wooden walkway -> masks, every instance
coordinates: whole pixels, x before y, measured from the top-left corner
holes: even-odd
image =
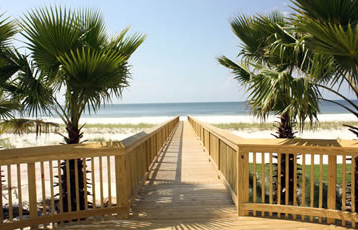
[[[285,220],[251,217],[238,217],[236,208],[220,179],[218,178],[215,170],[209,161],[207,155],[193,131],[189,123],[185,121],[180,123],[166,150],[159,158],[157,165],[151,173],[150,178],[143,188],[132,208],[128,220],[110,220],[96,223],[89,225],[77,225],[68,227],[65,229],[125,229],[172,229],[179,230],[246,229],[321,229],[346,229],[339,227]]]

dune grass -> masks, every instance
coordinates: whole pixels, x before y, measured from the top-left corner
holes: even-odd
[[[342,182],[342,164],[337,164],[337,184],[341,184]],[[327,183],[328,179],[328,165],[324,163],[323,168],[323,181]],[[314,177],[316,182],[320,181],[319,180],[319,176],[320,172],[319,165],[314,165]],[[351,164],[347,163],[346,166],[346,181],[350,181],[350,174],[347,172],[350,172],[351,168]],[[261,163],[260,163],[256,165],[256,173],[259,178],[261,178],[261,171],[262,173]],[[305,173],[307,178],[310,178],[311,166],[306,164],[305,169]],[[265,164],[265,177],[269,177],[270,173],[270,169],[269,164]],[[253,163],[249,163],[249,171],[253,173]],[[298,171],[301,173],[301,170]],[[300,168],[303,166],[299,166]]]
[[[275,129],[275,128],[273,123],[267,123],[269,122],[265,123],[226,123],[212,124],[212,125],[222,129],[239,130],[249,129],[266,130],[271,130]],[[306,125],[305,123],[305,130],[310,130],[318,128],[319,129],[338,129],[347,128],[342,125],[344,124],[354,126],[358,126],[358,122],[351,121],[347,122],[341,121],[326,121],[324,122],[320,122],[312,127],[307,123]]]
[[[336,201],[336,206],[339,211],[342,207],[342,164],[337,164],[337,168]],[[319,180],[320,174],[319,165],[314,165],[314,195],[313,193],[314,201],[314,207],[319,207]],[[323,186],[322,188],[323,192],[322,207],[327,209],[328,193],[328,165],[323,165]],[[309,206],[311,199],[310,187],[311,183],[311,165],[306,165],[305,178],[306,189],[305,190],[305,206]],[[261,164],[258,164],[256,168],[256,173],[257,183],[256,187],[257,191],[257,201],[259,204],[262,200],[262,183]],[[269,199],[269,178],[270,176],[269,165],[265,164],[265,202],[268,203]],[[302,180],[301,169],[298,172],[299,177],[297,181],[297,201],[300,206],[302,202]],[[253,186],[253,165],[251,162],[249,166],[250,168],[249,172],[250,176],[250,201],[253,202],[253,194],[252,190]],[[346,163],[346,186],[348,193],[351,179],[350,171],[351,169],[351,164]],[[273,177],[273,181],[277,180]]]
[[[130,123],[116,124],[107,124],[95,123],[93,124],[87,124],[83,127],[85,128],[89,128],[106,129],[110,129],[114,128],[123,129],[146,129],[151,128],[157,125],[158,124],[146,123],[142,123],[134,124]]]

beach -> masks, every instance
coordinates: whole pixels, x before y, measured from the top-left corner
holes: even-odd
[[[85,124],[83,129],[84,135],[82,141],[90,142],[119,141],[135,134],[141,131],[149,129],[174,117],[172,116],[138,116],[136,117],[86,117],[81,119],[81,124]],[[276,117],[269,117],[265,123],[261,123],[259,119],[255,118],[251,115],[199,115],[194,117],[204,122],[221,127],[226,127],[224,130],[228,131],[238,136],[245,138],[276,138],[270,134],[277,132],[275,131],[274,122],[278,120]],[[357,138],[346,128],[341,125],[345,122],[353,122],[357,120],[353,114],[321,114],[318,118],[324,128],[309,129],[306,124],[305,132],[297,132],[296,137],[300,138],[323,139],[353,139]],[[51,145],[57,145],[63,142],[63,138],[59,134],[53,133],[43,134],[36,137],[36,133],[31,133],[20,135],[9,133],[5,133],[1,135],[1,145],[5,148],[18,148]],[[62,125],[60,118],[43,118],[44,121],[51,121]],[[65,129],[61,125],[59,132],[66,135]],[[187,116],[180,116],[180,120],[186,120]]]
[[[83,141],[91,142],[118,141],[160,124],[172,118],[172,116],[148,116],[144,117],[85,118],[81,119],[81,123],[86,124],[83,129],[84,135]],[[200,115],[195,117],[200,120],[216,126],[235,127],[223,129],[244,138],[276,138],[270,135],[276,131],[273,126],[273,122],[278,119],[271,117],[263,124],[252,116],[248,115]],[[331,128],[319,128],[315,130],[308,129],[301,133],[297,133],[297,138],[334,139],[355,139],[355,136],[346,128],[341,126],[341,122],[346,122],[355,121],[355,117],[350,114],[322,114],[318,119],[323,123],[329,123]],[[37,137],[35,133],[20,135],[6,133],[1,135],[2,145],[4,149],[9,148],[17,148],[52,145],[57,145],[63,142],[63,137],[55,133],[43,134]],[[26,165],[21,165],[23,192],[24,200],[28,200],[27,193],[27,186]],[[50,184],[48,176],[45,176],[46,196],[50,196]],[[61,120],[57,118],[44,118],[44,120],[54,122],[61,124]],[[47,161],[44,166],[44,170],[48,173],[49,167]],[[63,134],[66,134],[63,125],[58,131]],[[261,162],[260,154],[256,159],[257,164]],[[4,176],[7,176],[7,171],[4,165],[3,168]],[[180,116],[180,120],[187,120],[187,116]],[[310,158],[306,157],[306,163],[310,165]],[[16,175],[15,168],[12,168],[14,179]],[[316,162],[320,162],[318,154],[315,158]],[[41,181],[39,177],[37,186],[41,186]],[[252,162],[252,154],[249,154],[249,161]],[[97,194],[101,193],[97,185],[96,190]],[[324,164],[328,160],[326,156],[323,158]],[[40,165],[38,163],[35,167],[39,170]],[[38,197],[43,197],[38,190]],[[96,160],[96,167],[98,172],[98,163]],[[54,192],[59,192],[57,186]],[[104,188],[108,186],[105,181]],[[54,167],[58,167],[56,161]],[[112,187],[113,193],[115,192],[114,187]],[[340,156],[338,162],[342,161]],[[116,177],[112,174],[112,179]]]

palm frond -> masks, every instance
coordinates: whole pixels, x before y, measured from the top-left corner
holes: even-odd
[[[55,132],[58,128],[60,126],[56,123],[50,122],[46,122],[42,120],[38,119],[31,119],[19,118],[17,119],[11,119],[0,122],[0,127],[1,133],[7,132],[11,132],[15,134],[21,135],[26,133],[35,132],[37,136],[43,133],[49,133],[51,128],[55,129]]]
[[[324,2],[320,0],[291,0],[295,7],[292,8],[297,12],[309,18],[313,18],[324,22],[328,22],[334,24],[339,24],[346,25],[350,23],[355,24],[358,22],[358,6],[355,0],[325,0]]]
[[[217,59],[220,64],[231,70],[231,72],[236,76],[234,77],[237,81],[238,79],[239,84],[243,85],[247,85],[249,82],[251,78],[251,74],[249,70],[248,66],[244,66],[243,64],[237,64],[232,61],[226,57],[224,56],[222,56]]]
[[[131,36],[126,36],[129,30],[129,26],[127,28],[120,32],[117,36],[113,37],[108,45],[105,49],[108,50],[117,52],[128,59],[135,51],[146,39],[146,35],[139,34],[135,34]]]
[[[13,94],[15,99],[21,103],[22,107],[22,111],[31,116],[32,115],[37,117],[38,113],[47,114],[49,113],[49,109],[51,104],[53,104],[53,92],[51,88],[46,86],[44,79],[44,77],[39,69],[34,68],[34,64],[30,62],[27,56],[21,54],[16,51],[13,54],[11,60],[18,66],[18,70],[16,78],[11,85],[13,86],[11,90]]]
[[[320,93],[317,86],[306,78],[296,78],[287,72],[285,71],[282,72],[261,66],[256,68],[260,70],[258,74],[252,77],[251,81],[252,83],[248,90],[250,92],[248,100],[254,114],[256,116],[265,120],[273,112],[280,115],[288,113],[292,124],[296,123],[298,120],[299,127],[303,130],[305,120],[310,119],[311,124],[317,120],[317,115],[319,111],[319,103]]]
[[[1,48],[6,47],[8,47],[13,37],[18,31],[17,25],[16,24],[14,20],[10,20],[9,16],[4,18],[4,13],[1,14],[0,15],[0,46]]]
[[[103,102],[107,101],[113,93],[116,97],[120,97],[124,87],[128,86],[128,81],[127,81],[129,74],[128,70],[126,66],[126,61],[124,57],[116,52],[103,52],[88,48],[83,48],[80,50],[76,50],[76,52],[71,52],[71,55],[67,55],[59,58],[60,62],[62,63],[63,69],[69,77],[67,84],[70,91],[75,91],[79,102],[83,106],[88,102],[92,111],[96,111]]]
[[[45,71],[50,79],[59,76],[57,73],[60,68],[57,57],[66,53],[70,50],[79,46],[80,37],[84,33],[81,29],[81,20],[76,12],[69,9],[58,7],[50,7],[46,8],[33,9],[22,18],[21,26],[23,30],[22,34],[27,40],[27,44],[32,53],[32,57],[38,67]]]
[[[103,18],[100,12],[100,11],[93,9],[87,8],[89,9],[79,10],[77,14],[81,21],[81,26],[80,31],[81,29],[81,35],[79,38],[82,44],[89,47],[96,49],[100,49],[104,47],[108,42],[107,32],[106,29]]]

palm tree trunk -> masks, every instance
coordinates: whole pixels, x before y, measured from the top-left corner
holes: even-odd
[[[280,192],[281,194],[281,199],[280,203],[285,205],[285,198],[286,192],[288,192],[289,204],[293,204],[294,184],[294,154],[285,154],[283,153],[281,157],[281,162],[279,162],[281,165],[281,172],[276,172],[279,174],[277,175],[281,177],[281,191],[277,191],[276,193]],[[292,129],[292,126],[289,115],[286,113],[280,116],[280,124],[278,128],[278,138],[286,138],[293,139],[294,137],[294,133]],[[289,188],[287,191],[286,186],[286,170],[289,170],[289,176],[288,174],[289,180]],[[289,161],[288,165],[288,169],[286,169],[286,163],[287,159]],[[277,186],[276,185],[276,190],[277,190]]]
[[[61,166],[62,172],[62,186],[63,212],[75,211],[77,209],[76,190],[76,186],[73,186],[76,184],[75,169],[75,163],[77,160],[78,172],[79,198],[79,204],[80,210],[85,210],[84,197],[84,185],[83,180],[84,176],[83,167],[83,161],[80,159],[75,159],[73,160],[69,160],[69,174],[70,183],[71,207],[72,208],[68,207],[68,198],[67,175],[67,168],[66,161],[62,162]],[[68,126],[67,125],[66,129],[68,133],[68,138],[65,138],[66,144],[78,144],[82,135],[79,128]]]

